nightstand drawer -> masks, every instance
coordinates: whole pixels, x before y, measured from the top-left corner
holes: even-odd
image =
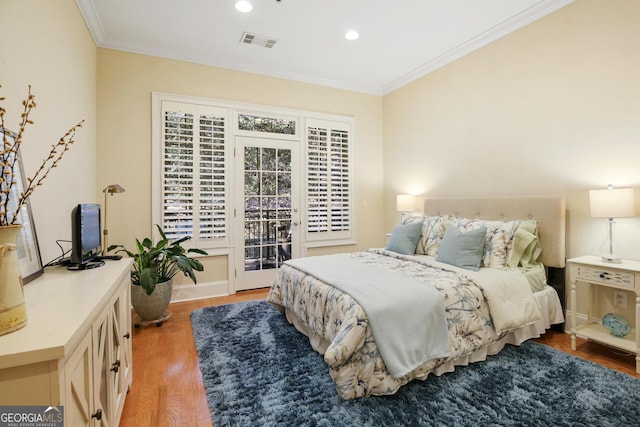
[[[624,288],[634,290],[635,286],[634,278],[634,274],[630,272],[584,266],[579,265],[577,268],[577,279],[579,280],[612,286],[620,288]]]

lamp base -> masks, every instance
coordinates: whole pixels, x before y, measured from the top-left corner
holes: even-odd
[[[614,251],[613,246],[613,230],[615,223],[614,218],[609,218],[607,222],[608,226],[608,232],[607,239],[601,247],[599,252],[601,256],[601,262],[614,263],[618,264],[622,262],[621,257],[617,255]]]

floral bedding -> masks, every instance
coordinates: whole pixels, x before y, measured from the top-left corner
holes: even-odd
[[[482,288],[466,275],[440,265],[387,251],[375,249],[351,254],[354,258],[366,263],[372,263],[379,267],[415,277],[432,285],[441,293],[444,302],[451,354],[448,358],[432,359],[403,377],[393,378],[386,369],[373,338],[367,317],[361,306],[350,296],[337,289],[322,282],[314,277],[285,264],[280,269],[266,300],[281,309],[287,309],[294,314],[307,330],[327,344],[324,357],[341,398],[346,400],[373,395],[393,394],[403,385],[414,379],[424,379],[438,366],[470,354],[482,346],[500,339],[506,332],[499,334],[494,329],[491,315]]]

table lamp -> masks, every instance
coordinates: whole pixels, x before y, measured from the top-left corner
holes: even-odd
[[[396,200],[396,207],[397,211],[402,212],[413,212],[415,209],[415,196],[408,194],[398,194]]]
[[[607,189],[589,191],[590,207],[591,216],[598,218],[608,218],[608,237],[605,245],[601,251],[602,262],[619,263],[623,260],[615,254],[613,248],[613,232],[614,218],[629,217],[635,216],[635,211],[634,190],[630,188],[624,189],[615,189],[610,184]]]

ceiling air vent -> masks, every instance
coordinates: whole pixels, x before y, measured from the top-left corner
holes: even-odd
[[[272,48],[277,42],[277,40],[268,37],[250,33],[244,32],[240,40],[241,43],[254,45],[268,48]]]

